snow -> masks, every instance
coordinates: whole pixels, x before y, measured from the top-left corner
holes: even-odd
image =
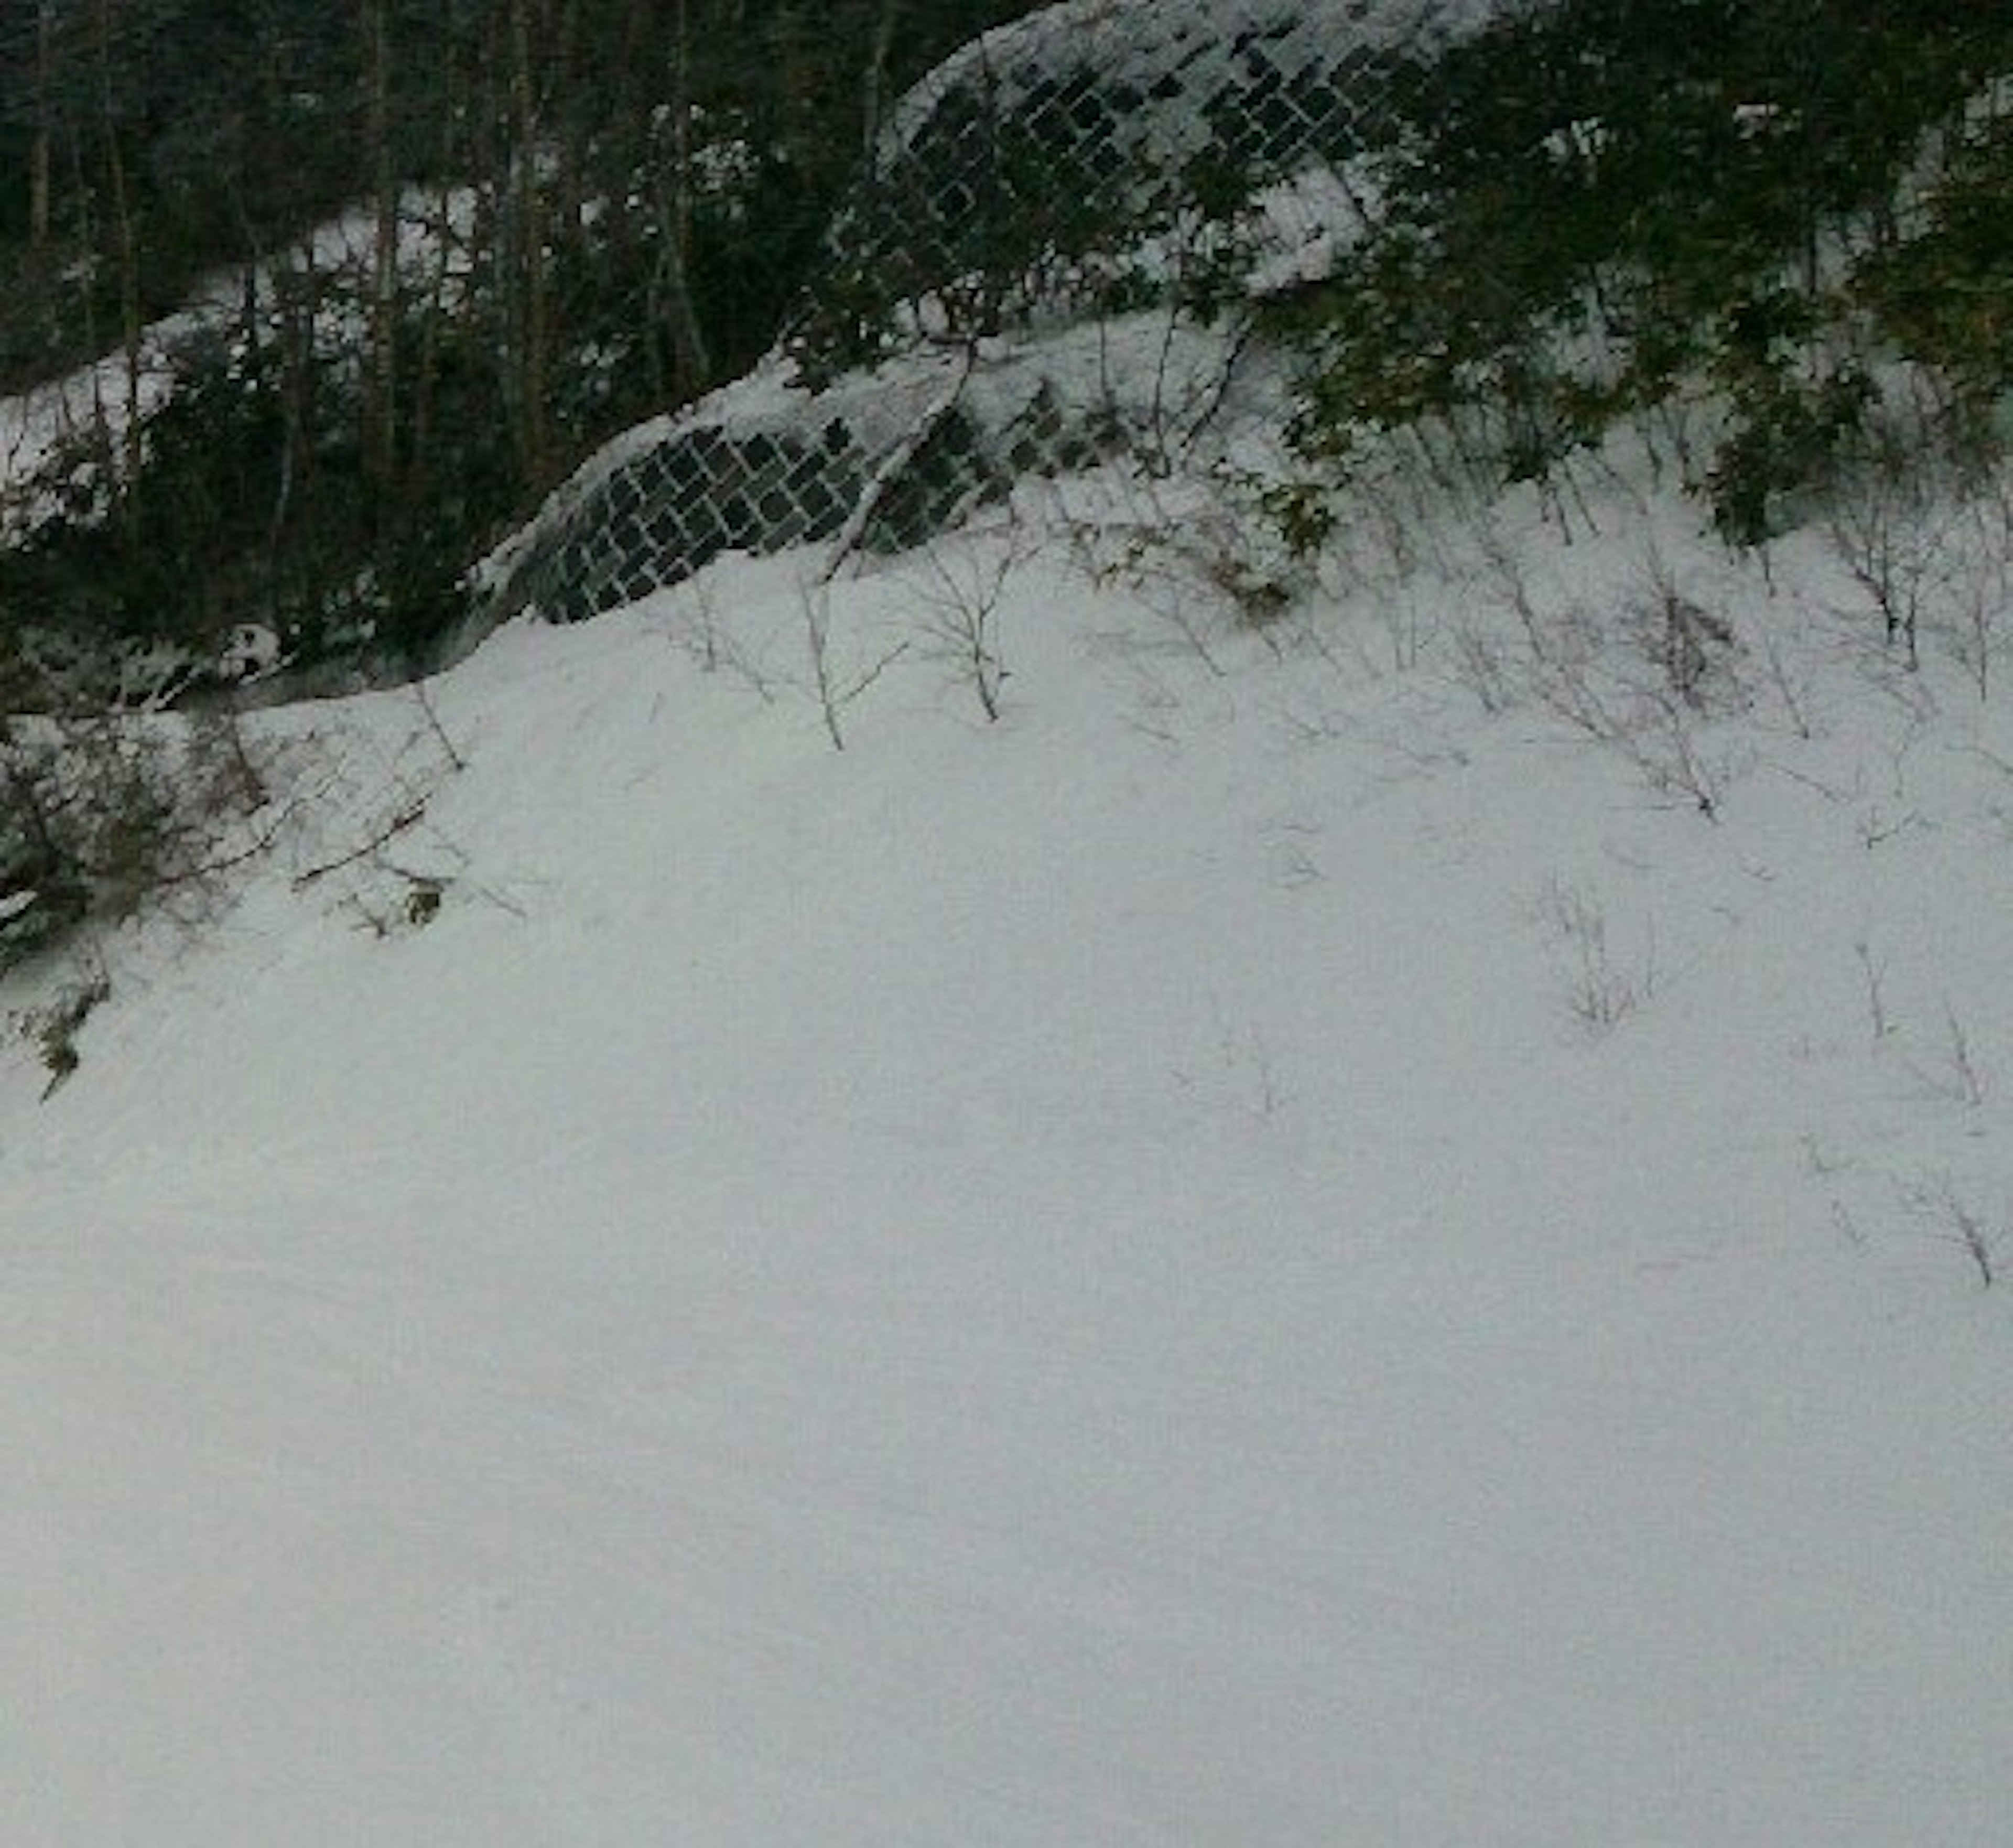
[[[804,656],[813,556],[725,559],[677,592],[575,630],[513,624],[434,685],[255,717],[321,802],[209,912],[145,920],[99,945],[112,988],[53,1094],[25,1041],[0,1062],[1,1808],[14,1840],[72,1845],[824,1843],[1990,1844],[2003,1840],[2013,1699],[2009,1300],[1957,1240],[1966,1214],[2013,1267],[2011,726],[1933,638],[1920,677],[1895,671],[1819,545],[1785,548],[1770,583],[1666,524],[1660,563],[1734,624],[1742,696],[1683,722],[1722,798],[1710,821],[1641,754],[1581,738],[1540,699],[1497,699],[1478,662],[1511,659],[1520,632],[1489,573],[1455,555],[1406,577],[1361,553],[1267,638],[1242,632],[1171,563],[1105,573],[1028,500],[1011,521],[838,579],[826,609],[841,684],[886,663],[828,742]],[[1640,522],[1596,500],[1597,535],[1561,547],[1527,508],[1499,533],[1547,610],[1620,609],[1643,571]],[[939,648],[946,598],[1011,551],[993,631],[1010,675],[996,726]],[[25,1012],[67,979],[55,967],[15,983]],[[443,902],[423,928],[402,907],[428,881]]]
[[[886,138],[890,148],[907,144],[946,95],[974,78],[1010,105],[1061,72],[1095,71],[1113,88],[1153,98],[1156,105],[1132,125],[1135,136],[1170,158],[1207,144],[1203,111],[1209,96],[1235,70],[1264,66],[1296,73],[1328,66],[1342,45],[1377,51],[1431,49],[1475,32],[1513,8],[1515,0],[1056,0],[1056,3],[987,32],[939,64],[900,98]],[[1187,94],[1182,104],[1170,104],[1168,87]]]

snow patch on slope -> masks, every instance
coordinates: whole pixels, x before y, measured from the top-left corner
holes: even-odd
[[[1515,620],[1456,553],[1403,584],[1364,563],[1259,644],[1160,555],[1114,571],[1024,499],[1013,518],[816,588],[817,556],[741,559],[592,626],[511,625],[430,690],[263,715],[341,797],[198,935],[161,922],[105,945],[116,992],[80,1034],[80,1068],[48,1104],[25,1049],[0,1070],[0,1459],[17,1492],[0,1527],[0,1650],[13,1667],[0,1802],[25,1839],[156,1843],[1991,1843],[2001,1828],[2013,1505],[2000,1414],[2013,1374],[2005,1306],[1951,1241],[1953,1199],[2005,1239],[2013,1038],[2005,715],[1933,663],[1912,681],[1860,653],[1817,551],[1779,559],[1776,587],[1665,533],[1661,555],[1760,654],[1694,742],[1728,778],[1716,824],[1536,703],[1486,710],[1470,646],[1513,649]],[[1606,538],[1557,550],[1529,522],[1502,532],[1543,608],[1626,606],[1643,537],[1604,502]],[[990,727],[940,641],[945,600],[1007,559],[995,619],[1009,703]],[[846,675],[887,659],[831,750],[810,685],[804,612],[817,595]],[[1629,1005],[1590,1022],[1568,893]],[[424,928],[397,908],[415,878],[443,895]],[[1410,621],[1411,671],[1375,667]],[[420,797],[423,820],[354,853]]]

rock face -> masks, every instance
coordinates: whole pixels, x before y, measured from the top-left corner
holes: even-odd
[[[838,536],[870,549],[920,544],[1033,471],[1068,469],[1133,443],[1142,424],[1165,438],[1174,349],[1268,281],[1319,272],[1348,245],[1361,194],[1343,177],[1392,132],[1393,98],[1446,41],[1515,0],[1067,0],[968,45],[901,100],[849,207],[831,231],[831,258],[781,349],[751,376],[678,415],[633,430],[592,460],[482,574],[485,624],[533,607],[549,620],[578,620],[681,581],[725,549],[761,552]]]

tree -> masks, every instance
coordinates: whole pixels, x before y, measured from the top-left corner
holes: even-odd
[[[312,638],[374,633],[381,649],[419,648],[456,613],[461,571],[586,451],[629,422],[685,402],[750,363],[771,345],[824,249],[824,229],[896,93],[967,33],[1031,6],[1023,0],[0,0],[0,388],[16,385],[115,351],[122,359],[91,470],[72,475],[80,517],[0,559],[0,601],[98,631],[146,627],[198,635],[252,619]],[[173,354],[175,397],[157,409],[143,379],[148,327],[217,274],[236,276],[234,326]],[[369,236],[357,262],[331,257],[315,231],[341,213],[362,216]]]

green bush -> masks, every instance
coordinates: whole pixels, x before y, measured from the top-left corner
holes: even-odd
[[[1898,352],[1950,378],[1961,397],[1975,402],[1998,395],[2013,384],[2013,119],[2001,116],[1975,125],[1961,138],[1951,160],[1923,204],[1921,229],[1878,250],[1857,267],[1853,282],[1857,299]]]
[[[1344,473],[1368,435],[1436,425],[1503,481],[1544,481],[1618,419],[1707,386],[1725,409],[1723,436],[1697,481],[1717,528],[1738,544],[1766,538],[1786,496],[1822,483],[1850,449],[1873,395],[1865,363],[1847,358],[1868,322],[1900,353],[1962,380],[1972,396],[2003,390],[2013,363],[2013,192],[2003,123],[1963,142],[1933,198],[1929,227],[1906,243],[1893,231],[1897,192],[1992,76],[2013,67],[2013,18],[1904,2],[1876,10],[1833,0],[1563,0],[1507,16],[1453,48],[1401,102],[1407,120],[1378,165],[1380,217],[1348,272],[1266,313],[1271,331],[1307,356],[1293,436],[1304,459]],[[1840,290],[1827,249],[1872,247],[1853,288]]]

